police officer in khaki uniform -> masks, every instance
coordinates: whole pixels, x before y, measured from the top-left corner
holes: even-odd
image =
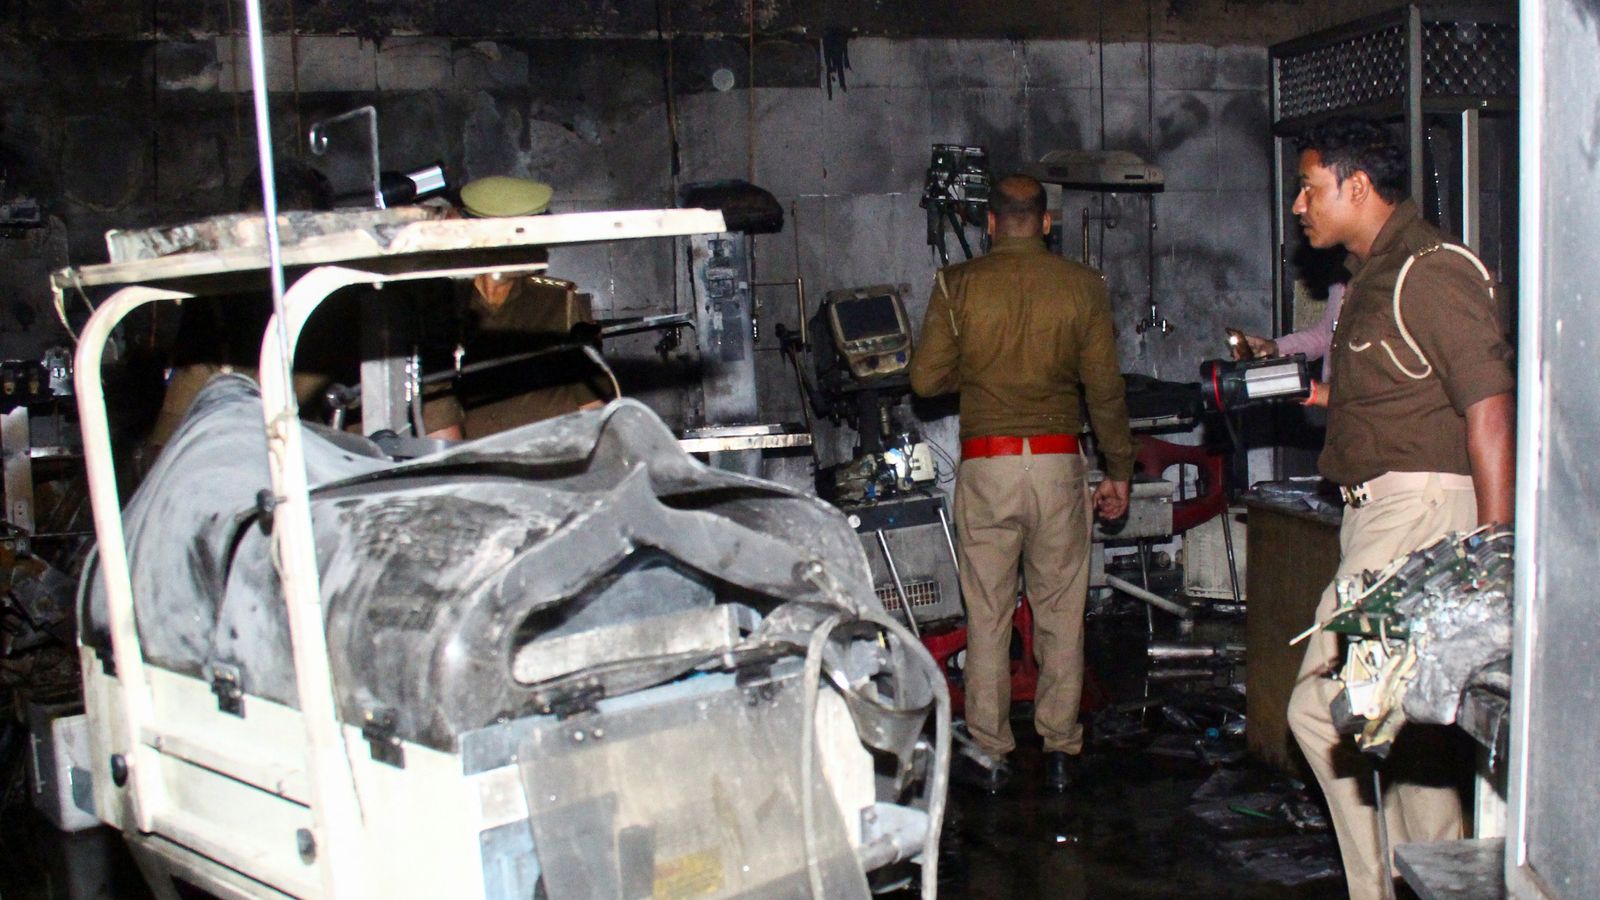
[[[1061,791],[1069,784],[1084,741],[1078,719],[1083,667],[1083,617],[1088,581],[1091,518],[1085,480],[1088,466],[1078,447],[1083,400],[1106,463],[1106,477],[1092,498],[1098,513],[1112,520],[1125,514],[1135,457],[1105,282],[1098,272],[1050,253],[1041,238],[1052,222],[1038,181],[1013,175],[997,183],[987,223],[994,242],[988,255],[939,272],[910,371],[913,390],[924,397],[959,391],[962,456],[956,487],[954,514],[959,539],[960,579],[967,612],[966,717],[971,736],[985,752],[1001,760],[1016,746],[1010,725],[1010,638],[1021,565],[1034,615],[1035,652],[1040,666],[1034,721],[1046,747],[1046,786]],[[1002,766],[983,782],[993,792],[1002,786],[1007,771]]]
[[[1332,342],[1333,378],[1321,472],[1342,487],[1347,503],[1341,530],[1341,559],[1335,579],[1382,566],[1451,532],[1511,520],[1514,473],[1514,385],[1508,347],[1498,323],[1490,279],[1477,260],[1453,245],[1405,199],[1406,155],[1381,126],[1344,118],[1315,127],[1300,140],[1299,192],[1293,207],[1312,247],[1344,246],[1352,275]],[[1290,726],[1325,793],[1338,838],[1352,898],[1382,897],[1392,875],[1389,860],[1380,860],[1377,808],[1371,798],[1371,768],[1331,723],[1330,705],[1339,685],[1323,676],[1340,665],[1337,636],[1321,631],[1311,640],[1289,707]],[[1416,724],[1402,732],[1382,770],[1385,787],[1382,801],[1390,847],[1406,842],[1456,839],[1464,832],[1452,733]],[[1325,621],[1337,604],[1331,583],[1318,604],[1317,621]]]

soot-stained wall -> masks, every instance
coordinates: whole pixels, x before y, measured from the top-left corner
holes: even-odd
[[[531,175],[557,186],[556,211],[671,205],[677,185],[697,180],[745,176],[777,195],[789,217],[784,233],[755,239],[758,280],[805,278],[813,305],[829,289],[888,281],[908,284],[912,317],[919,322],[935,267],[918,201],[932,142],[984,144],[1001,170],[1057,149],[1129,149],[1165,167],[1167,188],[1155,196],[1068,193],[1062,206],[1068,254],[1078,256],[1083,212],[1090,211],[1092,247],[1110,282],[1126,370],[1167,378],[1192,379],[1200,359],[1217,353],[1222,324],[1263,332],[1270,326],[1269,159],[1265,50],[1259,47],[1057,39],[854,38],[848,42],[849,68],[830,82],[816,40],[785,37],[604,37],[527,39],[305,34],[269,36],[267,58],[277,152],[306,157],[303,134],[312,121],[369,103],[378,107],[385,169],[402,169],[441,160],[459,181],[491,174]],[[40,291],[42,273],[66,251],[74,263],[102,259],[104,231],[231,211],[256,162],[244,41],[237,36],[164,36],[146,39],[0,39],[0,154],[13,186],[40,197],[59,224],[45,239],[0,242],[0,255],[27,249],[34,268],[4,276],[0,287],[21,298]],[[577,281],[602,315],[630,315],[686,306],[675,290],[673,243],[661,242],[562,250],[551,259],[553,272]],[[625,377],[672,421],[693,417],[682,401],[683,367],[655,360],[652,335],[611,346]],[[761,374],[764,419],[799,419],[793,379],[773,349],[772,324],[794,321],[791,296],[780,288],[762,288]],[[327,157],[312,159],[345,188],[358,188],[365,140],[352,130]],[[1138,332],[1152,294],[1173,330]],[[941,444],[954,445],[954,418],[926,423]],[[834,458],[849,447],[846,436],[827,439]]]

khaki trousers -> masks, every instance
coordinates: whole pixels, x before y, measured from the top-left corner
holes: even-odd
[[[1341,667],[1339,637],[1321,630],[1311,638],[1288,709],[1289,725],[1325,794],[1338,840],[1351,898],[1358,900],[1383,897],[1384,880],[1393,878],[1389,861],[1380,862],[1378,826],[1370,760],[1359,753],[1350,739],[1335,733],[1329,708],[1339,684],[1322,676]],[[1458,781],[1464,766],[1470,772],[1471,754],[1447,728],[1413,725],[1404,727],[1389,757],[1382,763],[1383,803],[1391,849],[1406,842],[1450,840],[1464,836],[1464,818]],[[1334,580],[1366,570],[1379,570],[1394,559],[1432,543],[1447,532],[1471,530],[1476,525],[1476,500],[1472,489],[1444,488],[1432,477],[1425,488],[1387,496],[1358,508],[1346,508],[1341,529],[1341,559]],[[1337,606],[1334,585],[1330,583],[1317,608],[1317,621],[1324,621]],[[1458,765],[1452,761],[1458,755],[1465,761]]]
[[[968,640],[965,665],[966,719],[972,738],[986,752],[1000,758],[1016,747],[1010,724],[1010,651],[1013,615],[1019,593],[1019,562],[1025,573],[1027,594],[1034,614],[1034,648],[1040,671],[1035,700],[1035,723],[1047,750],[1081,753],[1083,740],[1078,718],[1083,672],[1083,620],[1089,570],[1090,526],[1084,458],[1076,454],[1034,454],[1027,448],[1022,455],[967,459],[960,464],[955,496],[954,516],[959,538],[960,580],[967,613]]]

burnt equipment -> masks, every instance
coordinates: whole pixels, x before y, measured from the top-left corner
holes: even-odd
[[[898,289],[888,284],[865,288],[830,292],[824,306],[830,336],[839,355],[853,377],[864,381],[904,373],[909,366],[911,347],[911,327]]]
[[[965,233],[965,225],[982,227],[986,224],[991,188],[991,177],[985,147],[954,144],[934,144],[920,205],[927,211],[928,232],[927,243],[937,249],[941,265],[949,265],[949,256],[945,240],[945,227],[952,227],[967,259],[974,257]]]
[[[829,292],[812,322],[814,382],[805,385],[809,403],[818,415],[850,426],[860,437],[852,460],[819,471],[819,488],[824,496],[836,503],[868,502],[892,496],[935,479],[930,447],[913,431],[896,422],[895,408],[910,392],[908,371],[912,347],[910,325],[898,286],[885,284]]]

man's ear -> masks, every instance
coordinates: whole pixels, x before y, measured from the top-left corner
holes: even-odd
[[[994,212],[991,211],[986,214],[987,226],[987,234],[992,237],[997,234],[997,218]]]
[[[1368,174],[1362,170],[1356,170],[1346,179],[1350,193],[1350,201],[1354,204],[1363,204],[1373,191],[1373,186]]]

